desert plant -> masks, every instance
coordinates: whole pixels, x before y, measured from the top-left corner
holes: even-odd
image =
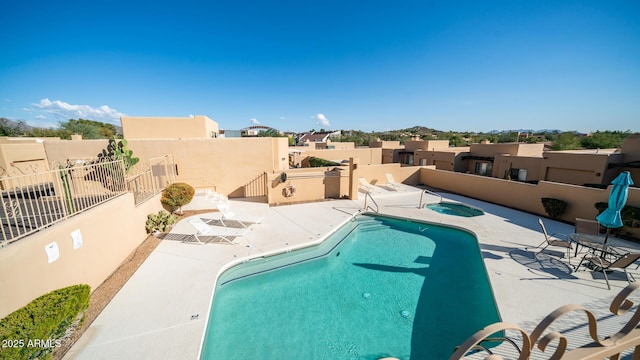
[[[164,210],[160,210],[157,214],[148,214],[147,219],[145,226],[147,233],[162,232],[167,230],[174,224],[175,224],[178,218],[177,216],[168,212]]]
[[[541,200],[544,208],[546,212],[550,218],[555,219],[559,218],[565,211],[567,207],[567,202],[563,200],[552,198],[542,198]]]
[[[315,157],[310,157],[309,160],[310,167],[321,167],[336,166],[340,166],[340,164],[335,162]]]
[[[114,139],[110,139],[106,149],[102,150],[102,153],[97,156],[103,161],[108,161],[123,160],[126,174],[139,162],[139,158],[133,156],[133,151],[127,148],[128,141],[124,139],[117,141]]]
[[[194,189],[191,185],[184,183],[173,183],[168,186],[164,190],[162,194],[161,201],[162,203],[172,207],[172,210],[177,207],[177,213],[180,214],[182,213],[182,206],[186,205],[192,200],[195,193]]]
[[[84,318],[84,312],[88,307],[90,295],[90,286],[82,284],[59,289],[38,297],[25,306],[19,309],[0,320],[0,340],[3,344],[0,353],[0,359],[50,359],[54,348],[59,347],[66,330],[77,321],[82,322]]]

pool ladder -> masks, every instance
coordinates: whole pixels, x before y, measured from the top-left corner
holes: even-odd
[[[442,195],[436,193],[426,189],[423,189],[422,193],[421,191],[420,199],[419,203],[418,208],[422,208],[427,203],[423,204],[423,196],[426,192],[428,194],[439,198],[439,202],[442,202]]]
[[[370,192],[368,191],[366,191],[365,196],[365,200],[363,208],[365,210],[369,209],[374,212],[377,213],[379,212],[379,207],[375,200],[373,198]],[[371,199],[371,202],[375,205],[375,209],[369,205],[367,203],[367,199]]]

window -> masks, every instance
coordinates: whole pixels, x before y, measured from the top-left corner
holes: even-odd
[[[414,163],[414,155],[412,154],[407,154],[405,160],[405,164],[413,165]]]
[[[475,165],[475,169],[474,173],[479,175],[486,176],[491,176],[492,170],[492,163],[488,162],[477,162]]]

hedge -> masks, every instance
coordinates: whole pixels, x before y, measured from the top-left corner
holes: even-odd
[[[340,166],[341,164],[331,161],[315,157],[310,157],[309,160],[310,167],[321,167],[336,166]]]
[[[66,331],[87,308],[89,304],[90,292],[90,285],[80,284],[56,290],[41,296],[0,320],[0,359],[52,359],[53,349],[60,346],[60,340],[64,335]],[[85,319],[83,313],[81,322]]]

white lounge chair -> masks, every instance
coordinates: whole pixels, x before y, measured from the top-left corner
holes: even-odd
[[[211,236],[219,238],[231,244],[237,244],[228,237],[236,237],[243,236],[247,234],[248,229],[242,229],[214,226],[206,224],[201,218],[197,217],[192,218],[187,221],[197,230],[195,237],[198,243],[204,244],[199,237],[202,236]]]
[[[396,182],[392,174],[388,173],[385,174],[386,181],[387,183],[386,182],[387,187],[396,191],[398,191],[400,188],[400,184]]]
[[[206,189],[205,192],[205,200],[209,200],[215,203],[222,201],[226,202],[228,199],[226,196],[211,189]]]
[[[363,177],[359,177],[358,180],[360,184],[359,189],[364,191],[365,192],[374,193],[378,193],[382,190],[370,183]]]
[[[261,223],[263,219],[262,217],[244,215],[242,216],[237,216],[235,212],[232,211],[227,202],[222,201],[218,203],[217,207],[221,215],[219,219],[223,226],[227,226],[224,221],[227,220],[232,220],[237,222],[245,228],[247,228],[251,225]]]

